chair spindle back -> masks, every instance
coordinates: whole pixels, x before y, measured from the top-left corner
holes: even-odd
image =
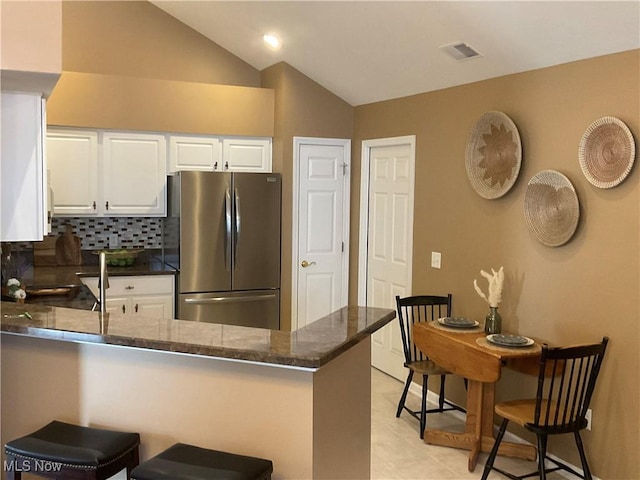
[[[553,348],[548,348],[545,344],[542,350],[534,419],[534,423],[528,426],[534,431],[543,431],[550,434],[573,432],[585,428],[587,424],[586,416],[609,338],[604,337],[601,343],[591,345]]]
[[[427,358],[415,345],[412,339],[412,326],[416,323],[434,320],[451,315],[452,295],[448,294],[447,296],[442,296],[424,295],[401,298],[396,295],[396,302],[406,364],[417,361],[427,360]]]

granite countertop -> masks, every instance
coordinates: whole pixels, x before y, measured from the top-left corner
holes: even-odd
[[[139,316],[133,321],[128,317],[118,314],[106,314],[102,319],[99,313],[51,306],[18,304],[11,302],[2,302],[2,322],[1,327],[3,334],[14,334],[56,340],[114,345],[262,363],[311,369],[317,369],[366,338],[395,318],[395,310],[348,306],[293,332],[188,321]],[[24,312],[28,312],[32,318],[23,317]]]
[[[93,306],[96,300],[92,293],[82,282],[81,277],[95,277],[99,275],[98,256],[85,251],[83,255],[84,264],[77,266],[28,266],[21,274],[21,279],[27,289],[27,303],[90,310]],[[130,276],[163,274],[172,275],[176,273],[176,269],[164,263],[150,252],[145,251],[139,257],[134,265],[126,267],[108,267],[108,275],[113,276]],[[32,292],[56,289],[60,295],[42,293],[38,295]],[[68,293],[61,292],[64,288]]]

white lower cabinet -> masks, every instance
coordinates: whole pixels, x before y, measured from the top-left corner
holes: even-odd
[[[107,312],[134,316],[139,315],[161,318],[174,318],[174,277],[170,275],[142,275],[138,276],[109,276],[110,287],[106,292],[106,308]],[[98,283],[98,277],[85,277],[81,279],[98,299],[99,298]]]

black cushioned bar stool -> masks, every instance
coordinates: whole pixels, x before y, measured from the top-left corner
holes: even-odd
[[[39,430],[28,435],[9,442],[5,445],[7,480],[20,480],[23,472],[50,479],[79,480],[104,480],[126,468],[128,480],[132,471],[139,463],[139,451],[140,437],[138,433],[128,433],[80,426],[54,421]]]
[[[178,443],[135,468],[131,475],[132,480],[269,480],[273,471],[273,465],[271,461],[258,458],[239,455],[182,444]]]

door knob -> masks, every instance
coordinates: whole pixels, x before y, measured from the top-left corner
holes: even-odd
[[[315,261],[309,262],[305,260],[304,259],[301,263],[301,266],[304,268],[306,268],[312,265],[316,264],[316,262]]]

